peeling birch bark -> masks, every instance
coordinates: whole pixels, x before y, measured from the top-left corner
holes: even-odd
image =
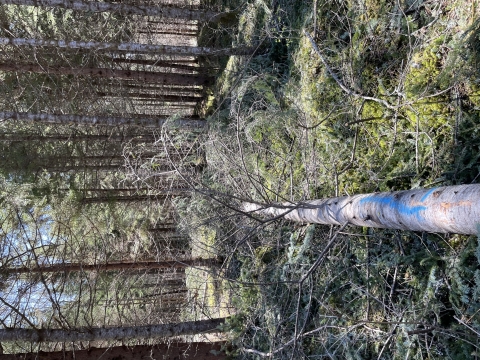
[[[337,225],[341,225],[347,222],[353,225],[370,227],[417,231],[466,234],[478,234],[477,226],[480,222],[480,183],[471,185],[464,185],[392,192],[366,194],[308,201],[296,203],[272,205],[265,207],[250,203],[245,204],[244,211],[260,214],[264,216],[278,217],[282,216],[286,219],[299,222]]]
[[[206,22],[221,22],[224,18],[228,18],[233,14],[226,12],[221,13],[208,10],[202,10],[188,9],[180,7],[160,6],[152,6],[140,4],[138,5],[132,5],[121,3],[112,3],[103,1],[63,0],[1,0],[0,4],[22,5],[50,7],[55,7],[80,11],[97,12],[111,12],[129,15],[160,16],[166,18],[176,18]]]
[[[128,53],[146,53],[193,56],[216,56],[245,55],[252,54],[255,49],[250,47],[228,48],[219,49],[207,47],[181,46],[134,43],[109,43],[89,41],[46,40],[40,39],[12,38],[0,38],[0,45],[11,45],[19,47],[31,46],[34,47],[47,47],[101,51],[118,51]]]
[[[160,116],[156,118],[128,118],[109,116],[93,116],[66,114],[49,114],[39,113],[17,112],[0,112],[0,121],[9,120],[58,124],[71,125],[69,124],[88,125],[101,125],[108,126],[131,125],[135,126],[159,128],[163,126],[176,127],[187,130],[196,129],[202,129],[206,126],[206,122],[202,120],[183,119],[169,120],[164,117]]]

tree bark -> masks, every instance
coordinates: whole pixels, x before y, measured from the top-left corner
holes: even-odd
[[[17,38],[0,38],[0,45],[29,46],[35,46],[74,49],[92,50],[99,51],[118,51],[138,54],[143,53],[176,55],[197,56],[219,56],[242,55],[248,55],[254,52],[254,48],[245,48],[247,47],[218,49],[206,47],[163,45],[135,43],[108,43],[89,41],[90,42],[80,41],[52,40]]]
[[[160,116],[149,118],[127,118],[108,116],[93,116],[62,114],[51,114],[19,112],[0,112],[0,119],[9,120],[7,119],[31,122],[36,122],[69,125],[73,124],[86,125],[104,125],[108,126],[131,125],[143,127],[149,127],[158,128],[166,125],[174,127],[178,127],[188,129],[200,129],[205,126],[205,122],[201,120],[180,119],[169,121],[166,120],[167,116]]]
[[[51,7],[55,7],[80,11],[97,12],[111,12],[128,15],[157,16],[167,18],[176,18],[206,22],[219,22],[225,19],[229,19],[236,14],[230,13],[220,13],[207,10],[195,10],[177,7],[162,6],[132,5],[121,3],[102,2],[94,1],[68,0],[0,0],[1,4],[21,5]]]
[[[207,68],[194,65],[190,65],[183,63],[178,65],[174,60],[170,61],[165,60],[145,59],[130,59],[115,57],[117,58],[108,58],[107,61],[111,61],[115,63],[126,64],[133,64],[149,66],[154,66],[167,68],[171,68],[193,72],[198,72],[213,69],[211,68]]]
[[[199,32],[198,30],[178,29],[167,29],[163,30],[159,29],[147,29],[143,30],[139,30],[138,32],[143,34],[154,35],[169,35],[187,37],[197,37]]]
[[[63,329],[28,329],[20,328],[0,329],[0,341],[25,341],[33,343],[44,342],[61,342],[84,341],[118,340],[129,339],[146,339],[160,337],[169,337],[205,333],[220,332],[219,327],[225,323],[226,318],[204,320],[156,325],[125,327],[91,328]]]
[[[480,183],[471,185],[465,185],[441,187],[426,190],[424,189],[348,196],[319,200],[307,201],[299,203],[282,204],[263,207],[257,204],[248,203],[244,205],[244,211],[258,213],[265,216],[280,217],[297,222],[341,225],[347,223],[358,226],[444,233],[477,234],[478,230],[477,226],[480,222]]]
[[[213,77],[200,75],[141,71],[123,70],[104,68],[87,68],[82,67],[78,68],[64,67],[49,67],[36,64],[0,63],[0,71],[15,71],[39,73],[43,73],[57,75],[69,75],[91,77],[128,80],[133,80],[145,83],[170,84],[181,85],[209,85],[213,83]]]
[[[189,267],[200,267],[221,265],[220,259],[198,258],[193,259],[161,261],[137,262],[123,262],[99,264],[61,263],[49,265],[42,265],[34,267],[11,267],[2,269],[2,273],[11,274],[38,273],[67,272],[92,271],[102,272],[106,271],[131,270],[169,269],[183,269]]]
[[[43,170],[54,173],[62,173],[80,171],[115,171],[123,169],[123,165],[118,164],[118,165],[113,164],[113,165],[106,164],[102,165],[97,165],[86,164],[82,165],[76,165],[54,166],[48,165],[42,166],[44,165],[37,166],[36,170]]]
[[[116,97],[124,99],[130,99],[134,98],[143,100],[144,99],[148,100],[153,99],[156,104],[165,102],[170,103],[196,103],[204,98],[203,97],[195,96],[184,95],[170,94],[158,94],[142,92],[137,93],[133,92],[116,93],[112,91],[113,92],[97,92],[97,95],[101,97]]]
[[[76,142],[89,141],[93,142],[97,141],[120,142],[149,142],[151,143],[155,141],[155,135],[107,135],[109,134],[101,135],[88,134],[82,135],[62,135],[56,134],[52,135],[12,134],[0,134],[0,142],[8,141],[11,142],[37,141],[44,142],[48,142],[67,141]]]
[[[191,189],[186,188],[184,189],[176,189],[161,191],[157,191],[157,194],[136,195],[124,196],[108,196],[86,197],[79,201],[83,204],[90,204],[101,203],[118,202],[125,203],[143,201],[164,201],[168,197],[186,195],[191,193]],[[169,168],[160,170],[161,171],[169,171]],[[158,168],[155,170],[159,170]]]
[[[221,347],[227,344],[223,342],[209,343],[195,342],[189,343],[177,342],[173,342],[168,344],[125,346],[121,346],[105,348],[99,348],[91,347],[85,350],[46,352],[41,351],[32,353],[6,354],[0,355],[0,360],[90,360],[94,359],[111,360],[157,359],[168,360],[222,360],[227,358]]]
[[[78,189],[79,191],[86,192],[108,193],[115,194],[129,192],[147,192],[151,189],[147,188],[137,188],[131,187],[133,188],[82,188]],[[70,189],[68,188],[61,188],[58,190],[66,191],[70,191]]]

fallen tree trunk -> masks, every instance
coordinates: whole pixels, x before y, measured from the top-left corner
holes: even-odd
[[[248,203],[243,206],[245,211],[273,217],[280,217],[297,222],[339,225],[347,223],[358,226],[444,233],[477,234],[477,226],[480,222],[480,184],[474,184],[424,189],[355,195],[296,203],[277,204],[264,206]]]

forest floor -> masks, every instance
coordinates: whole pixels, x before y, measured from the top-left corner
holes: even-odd
[[[242,199],[253,199],[263,202],[306,199],[477,182],[480,171],[480,76],[480,2],[463,0],[423,1],[337,1],[254,0],[237,9],[240,15],[238,27],[203,28],[200,44],[255,46],[254,55],[230,57],[227,62],[216,64],[223,69],[204,111],[209,115],[209,133],[203,138],[208,165],[198,184],[220,195],[194,198],[185,213],[207,232],[201,239],[228,260],[219,280],[205,281],[197,294],[208,307],[217,309],[219,315],[232,314],[218,309],[234,307],[230,328],[240,358],[445,359],[474,359],[480,357],[480,249],[477,237],[346,227],[323,259],[320,267],[302,281],[326,244],[338,230],[329,226],[297,225],[282,221],[261,224],[231,209],[240,209]]]

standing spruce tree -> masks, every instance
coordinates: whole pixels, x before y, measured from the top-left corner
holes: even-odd
[[[264,207],[257,204],[245,204],[244,210],[251,212],[274,217],[282,217],[286,219],[299,222],[337,225],[350,224],[359,226],[405,230],[447,233],[472,234],[478,234],[477,226],[480,222],[480,184],[432,188],[427,190],[424,189],[348,196],[318,200],[307,201],[295,204],[283,204]]]

